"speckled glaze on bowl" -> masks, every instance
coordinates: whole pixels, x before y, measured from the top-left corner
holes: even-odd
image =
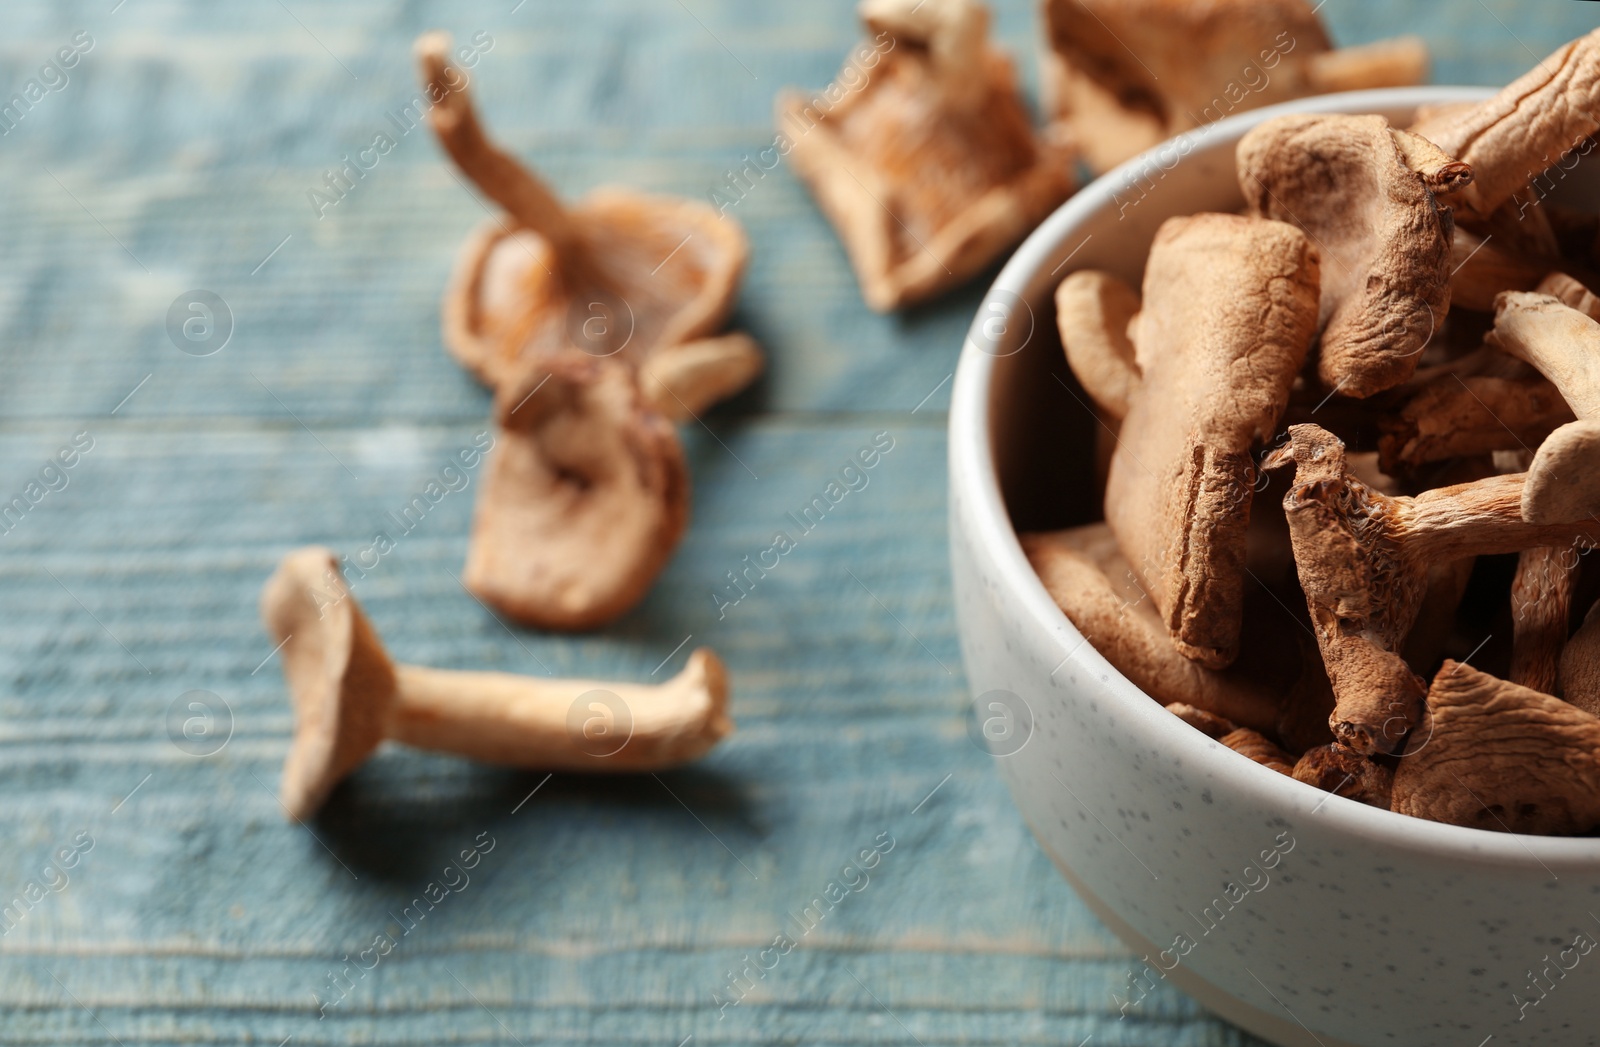
[[[998,277],[969,333],[956,377],[950,414],[951,539],[957,618],[970,687],[988,709],[1012,706],[998,734],[1018,731],[995,760],[1030,828],[1080,896],[1141,957],[1116,993],[1137,1014],[1143,985],[1169,980],[1226,1018],[1277,1044],[1478,1047],[1585,1045],[1600,1041],[1600,912],[1600,841],[1497,834],[1411,819],[1327,794],[1260,767],[1179,722],[1109,665],[1057,608],[1025,561],[1013,529],[1060,528],[1098,518],[1093,422],[1061,359],[1051,302],[1054,286],[1073,268],[1104,268],[1137,284],[1153,232],[1167,216],[1243,206],[1235,180],[1234,145],[1249,128],[1283,111],[1381,113],[1403,126],[1418,105],[1484,97],[1477,88],[1414,88],[1327,96],[1241,114],[1158,148],[1100,179],[1065,204],[1024,243]],[[1596,170],[1578,164],[1560,192],[1600,188]]]

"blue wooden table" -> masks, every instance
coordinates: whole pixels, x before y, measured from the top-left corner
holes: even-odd
[[[857,35],[849,2],[752,4],[731,0],[547,0],[378,2],[12,1],[0,13],[0,97],[45,82],[21,119],[0,115],[0,501],[28,500],[0,529],[0,905],[0,1043],[869,1043],[1234,1044],[1252,1042],[1164,984],[1123,1021],[1111,1001],[1134,960],[1073,896],[1034,844],[968,729],[945,556],[944,403],[976,286],[898,317],[863,308],[838,243],[788,169],[772,171],[736,205],[754,252],[735,322],[765,343],[771,366],[761,385],[684,430],[694,477],[694,525],[645,604],[606,631],[573,639],[508,628],[457,585],[475,487],[446,496],[358,585],[357,593],[397,657],[432,665],[639,679],[675,671],[698,643],[719,649],[732,671],[739,732],[693,770],[602,782],[516,773],[405,751],[384,751],[306,828],[287,823],[274,796],[291,725],[281,674],[255,613],[258,588],[284,550],[308,542],[355,551],[484,428],[489,396],[441,352],[437,300],[459,242],[484,215],[419,128],[329,207],[309,195],[415,95],[410,41],[429,26],[490,41],[473,73],[490,126],[567,194],[607,181],[704,198],[770,136],[771,98],[783,85],[823,86]],[[1436,4],[1329,0],[1322,13],[1343,43],[1420,31],[1434,48],[1439,82],[1501,83],[1595,21],[1593,5],[1547,0]],[[894,448],[845,501],[743,600],[717,615],[716,588],[881,431]],[[231,317],[226,344],[209,356],[180,352],[168,332],[169,310],[198,290],[219,296]],[[1034,85],[1036,24],[1030,4],[1003,4],[995,25]],[[805,912],[834,882],[849,885],[820,922]]]

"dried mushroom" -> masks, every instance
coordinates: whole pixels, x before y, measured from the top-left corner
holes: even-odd
[[[1295,764],[1291,775],[1297,780],[1329,792],[1387,810],[1391,805],[1394,768],[1336,742],[1306,750]]]
[[[1172,646],[1157,610],[1139,585],[1108,528],[1101,523],[1070,531],[1021,535],[1022,548],[1052,598],[1096,650],[1139,687],[1161,701],[1189,703],[1232,722],[1271,730],[1277,723],[1279,702],[1267,687],[1234,674],[1217,673],[1181,656]]]
[[[1416,114],[1417,133],[1395,130],[1380,116],[1290,115],[1263,121],[1239,141],[1236,164],[1249,213],[1170,218],[1154,236],[1138,293],[1105,272],[1074,272],[1056,288],[1057,319],[1066,359],[1111,446],[1102,524],[1020,537],[1028,558],[1056,603],[1113,665],[1188,726],[1276,772],[1379,809],[1492,831],[1600,834],[1600,601],[1573,632],[1573,604],[1594,602],[1600,576],[1581,564],[1600,543],[1600,295],[1600,215],[1548,199],[1552,163],[1589,153],[1600,121],[1600,30],[1485,104],[1452,104]],[[1165,130],[1172,106],[1278,11],[1314,24],[1313,11],[1295,3],[1046,0],[1057,56],[1056,85],[1073,129],[1104,128],[1099,156]],[[1363,78],[1388,61],[1381,49],[1324,64],[1325,49],[1272,52],[1284,75]]]
[[[1529,72],[1486,101],[1423,115],[1411,129],[1470,166],[1476,175],[1472,183],[1449,190],[1444,201],[1466,217],[1485,218],[1574,150],[1590,151],[1589,137],[1600,129],[1600,29],[1560,47]]]
[[[1222,745],[1270,769],[1292,777],[1295,765],[1295,758],[1262,734],[1248,728],[1238,728],[1219,739]]]
[[[1537,448],[1522,495],[1521,513],[1529,523],[1556,523],[1592,516],[1600,511],[1600,323],[1550,295],[1522,292],[1504,292],[1498,297],[1495,326],[1488,339],[1491,344],[1539,369],[1556,387],[1578,418],[1554,431]]]
[[[1511,589],[1511,606],[1514,635],[1509,679],[1513,683],[1554,696],[1560,696],[1560,661],[1567,640],[1572,599],[1577,582],[1579,559],[1569,548],[1544,546],[1521,551]]]
[[[260,604],[262,621],[280,649],[295,714],[294,740],[284,767],[280,800],[288,816],[297,820],[312,816],[339,782],[363,763],[385,739],[503,765],[551,770],[630,773],[667,769],[700,757],[734,729],[727,712],[728,686],[723,663],[707,648],[696,649],[676,678],[654,685],[534,678],[505,673],[444,670],[394,663],[339,572],[337,559],[327,548],[307,547],[288,553],[263,588]],[[586,713],[599,707],[606,715],[592,726],[608,732],[598,739],[570,717],[574,707]]]
[[[1211,669],[1227,667],[1237,654],[1243,608],[1245,538],[1255,475],[1252,447],[1273,434],[1311,342],[1316,323],[1318,276],[1316,252],[1305,235],[1285,223],[1217,214],[1168,219],[1156,234],[1145,273],[1142,310],[1130,327],[1141,381],[1130,400],[1107,483],[1106,516],[1136,574],[1151,594],[1178,651]]]
[[[986,43],[989,10],[974,0],[865,0],[859,11],[875,46],[862,48],[829,90],[814,98],[784,91],[775,106],[780,150],[788,155],[843,241],[868,306],[885,312],[934,295],[969,279],[1030,231],[1075,188],[1072,151],[1036,137],[1010,60]]]
[[[1043,9],[1048,46],[1045,69],[1047,108],[1059,128],[1081,147],[1091,167],[1102,172],[1175,135],[1238,112],[1315,93],[1415,84],[1427,78],[1428,54],[1420,39],[1409,37],[1335,51],[1310,2],[1296,0],[1044,0]]]
[[[1261,123],[1241,140],[1237,152],[1240,183],[1252,213],[1297,224],[1317,243],[1322,265],[1318,376],[1326,389],[1351,397],[1365,397],[1405,382],[1416,369],[1422,352],[1446,316],[1450,300],[1451,216],[1434,195],[1470,181],[1472,170],[1417,135],[1392,129],[1380,116],[1288,115]]]
[[[650,407],[631,368],[616,360],[591,358],[575,349],[526,370],[517,381],[504,383],[496,398],[497,449],[488,467],[473,524],[464,583],[479,598],[520,622],[550,629],[588,629],[620,616],[641,600],[673,551],[688,521],[689,483],[682,450],[673,425]]]
[[[1427,693],[1427,717],[1414,734],[1398,764],[1394,778],[1392,810],[1433,820],[1495,831],[1568,835],[1589,832],[1600,826],[1600,719],[1557,698],[1502,680],[1464,664],[1446,660]]]
[[[1522,520],[1523,475],[1504,475],[1426,492],[1414,497],[1379,495],[1348,473],[1342,442],[1318,426],[1297,424],[1289,430],[1289,442],[1268,457],[1267,469],[1294,462],[1297,470],[1284,502],[1300,578],[1338,704],[1331,725],[1337,740],[1362,754],[1395,752],[1420,715],[1424,686],[1399,653],[1424,597],[1429,566],[1475,556],[1516,552],[1541,546],[1565,546],[1600,535],[1600,520],[1537,526]]]
[[[1055,293],[1058,328],[1070,369],[1100,410],[1115,423],[1127,415],[1129,402],[1141,379],[1128,327],[1140,308],[1139,293],[1119,278],[1101,271],[1079,270],[1062,281]]]
[[[574,205],[564,204],[534,173],[488,139],[474,111],[465,75],[449,64],[450,39],[443,33],[428,33],[415,44],[424,86],[437,101],[428,114],[434,133],[458,169],[504,212],[474,233],[463,248],[442,305],[444,344],[459,361],[491,387],[514,379],[529,358],[575,346],[597,357],[619,354],[633,362],[648,361],[656,350],[710,336],[727,321],[743,272],[749,249],[741,227],[700,201],[644,194],[619,188],[595,190]]]

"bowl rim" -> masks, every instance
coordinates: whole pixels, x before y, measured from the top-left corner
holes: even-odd
[[[951,508],[962,515],[969,544],[1001,585],[1019,599],[1025,616],[1064,644],[1063,664],[1108,680],[1108,715],[1146,734],[1151,742],[1265,807],[1299,819],[1318,814],[1328,828],[1419,855],[1472,864],[1525,867],[1537,864],[1554,877],[1553,866],[1592,870],[1600,863],[1600,838],[1543,836],[1497,832],[1436,822],[1373,807],[1320,789],[1266,769],[1182,723],[1101,656],[1054,602],[1024,556],[1001,495],[991,447],[989,403],[998,355],[986,352],[980,327],[986,310],[980,305],[958,360],[949,412],[948,428]],[[1164,142],[1101,175],[1056,209],[1014,252],[984,296],[983,302],[1025,300],[1028,286],[1080,224],[1112,202],[1127,178],[1153,161],[1156,153],[1182,137],[1200,134],[1216,143],[1202,148],[1230,147],[1251,127],[1288,113],[1359,113],[1488,98],[1497,89],[1477,86],[1423,86],[1346,92],[1299,99],[1237,114]]]

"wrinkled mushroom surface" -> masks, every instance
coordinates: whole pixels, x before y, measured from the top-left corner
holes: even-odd
[[[1565,835],[1589,832],[1600,825],[1600,719],[1556,698],[1502,680],[1462,663],[1446,661],[1427,692],[1427,719],[1417,727],[1396,767],[1391,809],[1404,814],[1493,831]]]
[[[1423,115],[1411,129],[1471,166],[1476,175],[1471,185],[1459,186],[1447,196],[1447,202],[1467,216],[1487,217],[1525,186],[1600,129],[1600,29],[1564,45],[1488,100]]]
[[[1145,588],[1151,593],[1179,652],[1210,668],[1224,668],[1237,656],[1244,586],[1245,541],[1255,474],[1252,446],[1273,434],[1313,337],[1317,312],[1318,265],[1315,250],[1303,233],[1284,223],[1217,213],[1169,219],[1157,232],[1146,267],[1142,310],[1131,327],[1141,382],[1130,398],[1106,487],[1106,517]]]
[[[1381,116],[1295,114],[1269,120],[1250,131],[1239,143],[1237,154],[1240,183],[1252,213],[1293,223],[1310,235],[1321,255],[1320,345],[1317,375],[1326,388],[1346,396],[1365,397],[1404,382],[1416,369],[1422,351],[1446,316],[1450,299],[1450,262],[1453,227],[1449,211],[1438,205],[1434,193],[1471,179],[1471,170],[1419,137],[1391,129]]]

